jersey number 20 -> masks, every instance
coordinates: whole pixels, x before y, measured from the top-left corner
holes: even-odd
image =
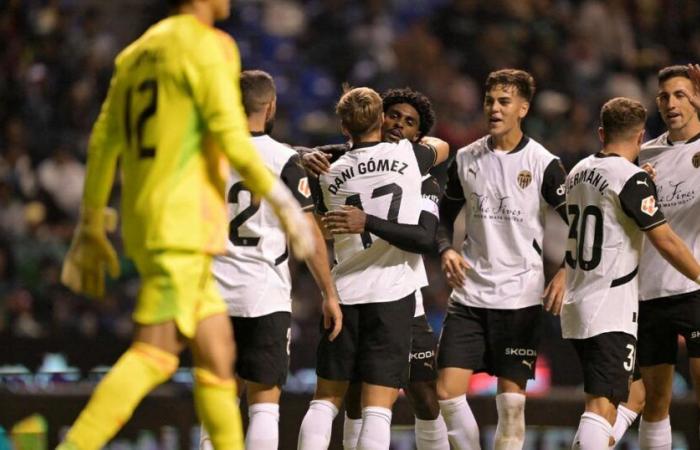
[[[597,206],[591,205],[586,206],[581,214],[579,206],[574,204],[569,204],[567,210],[570,219],[569,221],[570,225],[568,238],[576,241],[574,249],[575,253],[567,249],[565,256],[566,263],[573,269],[579,268],[585,271],[591,270],[598,266],[601,261],[602,252],[603,230],[603,216],[601,211]],[[588,226],[593,226],[593,242],[591,248],[591,252],[590,259],[584,261],[583,257],[586,246],[585,240],[586,236],[586,231]]]

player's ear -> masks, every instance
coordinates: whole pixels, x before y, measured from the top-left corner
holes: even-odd
[[[599,127],[598,130],[598,136],[601,143],[604,143],[605,141],[605,133],[602,127]]]
[[[642,144],[644,140],[645,130],[643,127],[639,132],[637,138],[637,144],[641,147]]]
[[[267,104],[265,118],[265,122],[267,122],[273,119],[274,119],[276,112],[276,97],[272,97],[274,98]]]
[[[352,137],[351,133],[348,130],[345,125],[341,123],[341,131],[344,137],[348,138],[346,139],[351,139]]]
[[[520,119],[524,119],[528,113],[529,111],[530,103],[527,101],[523,101],[520,106],[520,107],[518,115]]]

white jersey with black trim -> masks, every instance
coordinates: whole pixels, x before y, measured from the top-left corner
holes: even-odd
[[[644,144],[639,157],[640,166],[649,162],[655,169],[659,203],[669,224],[689,248],[696,258],[700,258],[700,134],[684,143],[670,143],[667,132]],[[647,244],[643,251],[640,266],[640,300],[643,301],[692,292],[698,290],[697,284],[679,272],[659,254],[653,246]]]
[[[453,291],[449,301],[468,306],[493,309],[518,309],[540,304],[544,285],[542,250],[545,211],[548,204],[555,208],[563,206],[565,173],[558,158],[534,140],[525,136],[514,150],[507,152],[491,149],[489,136],[485,136],[458,151],[450,171],[445,195],[448,199],[465,201],[466,234],[462,247],[462,254],[471,268],[467,273],[465,284]]]
[[[429,170],[435,159],[434,149],[402,140],[397,143],[371,143],[356,145],[332,164],[328,173],[318,176],[319,192],[315,190],[317,209],[320,213],[338,209],[345,205],[353,205],[374,216],[404,224],[417,224],[421,209],[421,177]],[[334,235],[334,247],[336,264],[332,270],[341,303],[346,305],[395,301],[407,296],[421,286],[428,285],[421,255],[401,250],[369,232],[359,234]]]
[[[213,271],[220,292],[228,307],[229,314],[238,317],[256,317],[282,311],[291,312],[291,281],[288,263],[288,253],[286,236],[269,203],[252,199],[250,191],[243,185],[240,175],[233,171],[227,185],[227,199],[230,224],[226,253],[214,258]],[[313,204],[307,178],[295,151],[265,134],[251,138],[269,170],[281,178],[305,210],[312,210]]]
[[[569,231],[565,258],[567,286],[561,317],[562,334],[564,338],[585,339],[607,332],[624,332],[636,337],[638,305],[638,280],[637,276],[645,231],[650,230],[666,222],[664,216],[657,204],[655,186],[648,174],[626,159],[619,156],[600,153],[581,160],[572,170],[566,180]]]

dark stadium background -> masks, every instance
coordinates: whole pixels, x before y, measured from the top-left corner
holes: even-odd
[[[332,111],[343,81],[381,89],[409,86],[424,92],[432,100],[439,119],[433,133],[459,148],[485,133],[481,112],[482,82],[491,70],[506,67],[524,68],[534,75],[539,87],[524,127],[527,133],[560,157],[567,169],[597,149],[597,112],[605,99],[622,94],[642,101],[651,112],[648,127],[649,138],[658,135],[663,127],[654,105],[657,69],[668,64],[700,61],[700,2],[688,0],[459,0],[366,0],[235,1],[232,18],[219,26],[237,39],[244,69],[262,68],[275,76],[278,92],[278,112],[273,136],[283,142],[308,146],[341,141]],[[84,380],[95,366],[112,364],[127,344],[132,331],[130,313],[138,287],[135,269],[127,260],[122,260],[123,277],[109,284],[107,299],[97,302],[74,296],[58,284],[61,259],[66,251],[79,208],[87,138],[107,89],[115,54],[166,12],[163,1],[35,0],[0,0],[0,366],[6,366],[1,376],[0,395],[19,404],[27,390],[37,393],[60,388],[60,380],[71,376],[50,376],[56,383],[48,385],[37,373],[46,353],[61,353]],[[314,367],[320,297],[306,268],[295,266],[292,360],[293,388],[304,392],[314,380],[304,368]],[[580,382],[579,367],[571,348],[560,340],[557,319],[550,318],[542,353],[548,364],[554,392],[560,387],[575,388]],[[435,257],[427,260],[431,285],[423,292],[430,321],[438,333],[449,293]],[[8,403],[0,406],[0,425],[10,428],[14,416]],[[689,388],[681,366],[676,390],[683,399]],[[562,247],[546,249],[553,260],[560,258]],[[9,365],[23,365],[28,371],[8,369]],[[549,448],[546,444],[528,442],[535,448]],[[119,188],[115,190],[112,202],[118,203]]]

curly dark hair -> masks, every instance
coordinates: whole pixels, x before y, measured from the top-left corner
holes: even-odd
[[[436,117],[431,102],[426,96],[419,92],[407,87],[402,89],[391,89],[386,91],[382,94],[383,108],[385,113],[390,106],[397,104],[405,103],[410,105],[415,108],[419,115],[420,122],[419,127],[419,138],[426,136],[431,130],[435,123]]]

